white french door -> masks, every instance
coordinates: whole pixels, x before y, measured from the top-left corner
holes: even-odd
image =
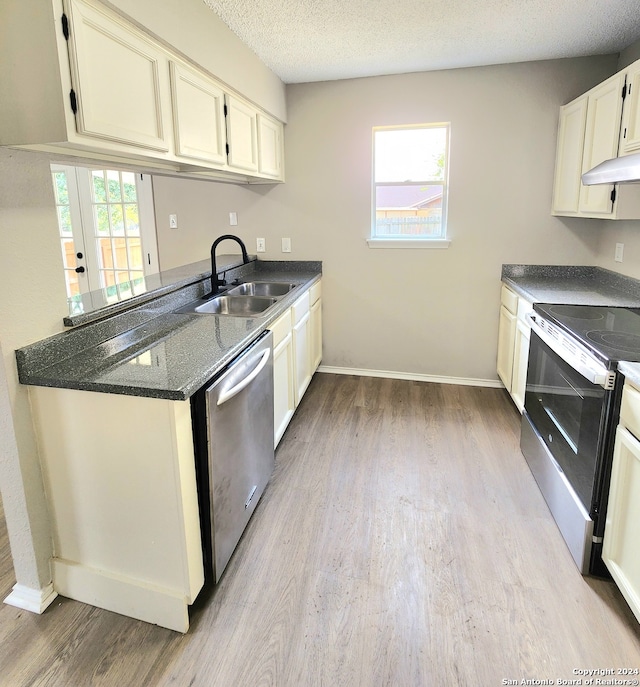
[[[144,276],[158,272],[157,245],[151,183],[151,176],[132,172],[90,168],[51,164],[52,174],[68,298],[94,290],[104,290],[108,302],[114,302],[146,290]]]

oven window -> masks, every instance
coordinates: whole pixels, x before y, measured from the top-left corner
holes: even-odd
[[[601,425],[604,417],[606,402],[606,393],[603,388],[588,381],[564,361],[532,332],[525,398],[525,408],[532,422],[587,510],[591,508]]]

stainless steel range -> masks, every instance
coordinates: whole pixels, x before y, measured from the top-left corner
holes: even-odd
[[[623,378],[616,370],[618,361],[640,362],[640,310],[616,307],[536,304],[530,318],[532,330],[521,438],[521,449],[579,569],[584,574],[609,576],[601,555],[606,513],[615,430],[618,420]]]

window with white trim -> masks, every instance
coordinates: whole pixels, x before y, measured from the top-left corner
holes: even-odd
[[[158,264],[151,182],[150,176],[126,171],[89,168],[52,164],[51,166],[68,298],[72,304],[80,299],[80,294],[103,289],[107,302],[115,302],[146,290],[145,275],[158,272]]]
[[[449,244],[446,224],[449,136],[449,123],[428,124],[388,127],[373,127],[373,171],[371,247],[402,246],[445,247]]]

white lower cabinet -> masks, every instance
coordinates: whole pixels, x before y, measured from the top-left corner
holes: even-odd
[[[293,334],[295,365],[296,369],[295,382],[296,406],[298,405],[311,380],[312,375],[311,362],[311,325],[309,305],[309,292],[305,292],[292,307],[293,317]]]
[[[640,439],[640,392],[627,382],[624,387],[620,421],[616,434],[610,490],[603,546],[603,559],[612,576],[638,620],[640,622],[640,548],[637,544],[640,540]]]
[[[278,445],[321,360],[322,353],[321,302],[321,282],[317,281],[282,315],[268,328],[273,332],[274,394],[274,446]]]
[[[529,349],[530,327],[525,316],[531,311],[532,307],[530,303],[503,284],[501,294],[501,300],[498,341],[497,366],[497,373],[511,396],[519,411],[523,412]]]
[[[293,344],[292,321],[292,312],[289,308],[270,328],[273,334],[274,415],[274,446],[277,447],[295,411],[296,404],[295,395],[295,366]]]
[[[321,288],[321,282],[318,282],[310,288],[310,309],[311,331],[311,365],[312,373],[316,371],[322,359],[322,311]]]
[[[29,387],[38,437],[43,475],[52,524],[54,555],[51,562],[54,588],[60,595],[185,633],[189,626],[188,608],[204,584],[204,575],[190,408],[190,402],[41,387]]]

